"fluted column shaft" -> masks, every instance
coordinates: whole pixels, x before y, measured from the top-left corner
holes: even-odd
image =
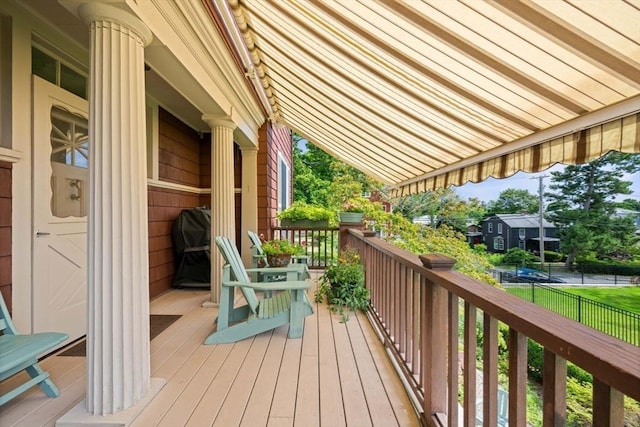
[[[150,388],[148,239],[146,169],[146,142],[144,76],[144,46],[151,40],[151,33],[137,18],[113,7],[98,3],[87,3],[79,9],[81,16],[90,23],[91,41],[89,108],[90,164],[88,230],[88,305],[86,410],[93,415],[110,415],[132,406],[146,395]]]
[[[243,242],[242,246],[242,258],[246,265],[251,265],[252,255],[251,246],[247,237],[247,231],[258,232],[257,199],[257,147],[242,147],[242,190],[241,194],[242,208],[241,229]]]
[[[211,237],[211,292],[210,303],[218,306],[220,297],[222,269],[224,262],[213,240],[217,236],[225,236],[235,242],[235,210],[234,183],[233,132],[236,126],[229,118],[211,115],[203,115],[203,119],[211,128],[212,133],[211,142]]]

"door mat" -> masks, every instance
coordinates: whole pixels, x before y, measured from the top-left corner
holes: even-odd
[[[181,315],[166,315],[150,314],[150,340],[154,340],[153,339],[181,317]],[[59,356],[65,356],[86,357],[86,339],[82,339],[80,342],[57,355]]]

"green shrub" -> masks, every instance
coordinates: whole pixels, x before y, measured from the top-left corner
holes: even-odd
[[[502,260],[504,264],[514,264],[519,265],[526,266],[532,263],[540,262],[540,258],[537,256],[529,252],[519,248],[510,248],[504,255]]]
[[[550,262],[559,262],[563,260],[564,259],[564,255],[560,253],[552,251],[545,251],[544,253],[545,257],[545,261]]]

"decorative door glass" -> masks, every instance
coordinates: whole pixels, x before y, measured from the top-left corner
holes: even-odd
[[[51,188],[52,192],[51,201],[51,211],[53,215],[60,218],[75,217],[85,217],[87,210],[87,199],[89,155],[88,122],[87,118],[69,112],[62,108],[54,106],[51,112],[51,132],[50,136],[51,148]]]

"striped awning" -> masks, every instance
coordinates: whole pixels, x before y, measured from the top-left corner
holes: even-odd
[[[436,0],[426,1],[358,0],[322,1],[212,0],[218,9],[226,8],[239,38],[252,63],[247,72],[254,73],[264,89],[266,112],[275,123],[285,124],[331,154],[391,186],[395,195],[413,194],[441,187],[510,176],[517,171],[541,171],[556,163],[577,164],[591,160],[611,150],[640,153],[640,0],[495,0]]]

